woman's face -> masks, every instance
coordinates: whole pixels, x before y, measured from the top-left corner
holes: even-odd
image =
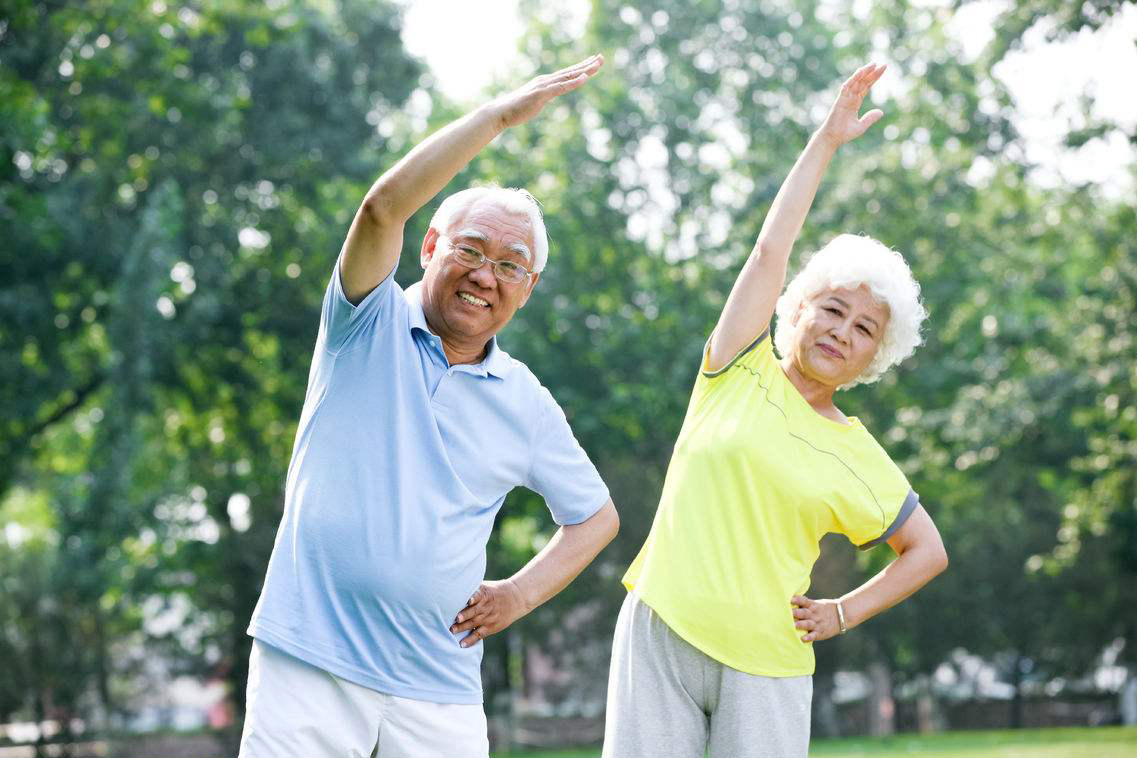
[[[876,355],[888,323],[890,309],[874,299],[866,284],[855,288],[836,288],[824,290],[802,302],[792,322],[795,328],[793,347],[793,360],[799,372],[805,377],[828,386],[838,387],[848,383],[860,375]]]

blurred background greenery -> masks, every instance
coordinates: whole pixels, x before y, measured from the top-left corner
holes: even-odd
[[[518,65],[494,90],[600,50],[609,61],[599,77],[531,124],[503,135],[450,188],[487,181],[530,188],[544,204],[553,252],[535,296],[501,338],[550,388],[611,488],[624,525],[615,543],[566,592],[487,644],[483,675],[496,745],[594,740],[603,705],[609,639],[623,591],[617,579],[646,536],[702,345],[779,184],[843,78],[865,59],[892,63],[883,122],[835,161],[798,245],[804,253],[843,231],[869,233],[904,253],[918,274],[930,314],[925,347],[881,383],[849,391],[842,408],[862,418],[908,474],[943,533],[953,564],[922,593],[844,638],[818,646],[815,735],[1120,721],[1137,690],[1137,211],[1133,150],[1114,151],[1124,183],[1042,180],[1015,120],[1015,102],[994,71],[1032,35],[1058,40],[1094,31],[1135,10],[1128,2],[1037,0],[996,4],[989,41],[969,54],[948,27],[978,2],[886,0],[870,3],[715,0],[627,3],[594,0],[583,14],[523,0]],[[23,735],[189,726],[239,727],[250,640],[243,634],[271,550],[325,284],[351,216],[369,183],[426,133],[461,113],[463,106],[403,44],[403,9],[384,0],[245,0],[44,2],[0,2],[0,723],[39,724]],[[491,578],[510,574],[543,545],[554,528],[539,497],[519,489],[506,501],[488,551]],[[827,539],[812,592],[837,595],[879,569],[891,556]],[[1087,90],[1080,117],[1057,125],[1072,156],[1104,144],[1137,145],[1134,124],[1102,117]],[[417,249],[433,204],[411,220],[399,281],[417,280]],[[470,35],[456,53],[478,67],[479,50],[515,42]],[[173,694],[188,681],[201,686],[180,700]]]

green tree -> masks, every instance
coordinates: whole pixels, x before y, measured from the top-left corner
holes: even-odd
[[[32,1],[10,4],[0,25],[0,213],[6,230],[0,256],[0,361],[5,397],[0,416],[0,497],[17,485],[48,495],[59,540],[50,565],[54,598],[77,614],[69,644],[90,652],[91,664],[76,667],[70,700],[92,687],[111,715],[120,710],[126,664],[109,654],[140,633],[141,606],[191,610],[167,635],[169,652],[191,667],[227,667],[237,700],[242,700],[248,645],[243,633],[275,533],[284,474],[314,336],[319,300],[353,208],[392,150],[400,150],[414,125],[406,108],[414,91],[424,95],[421,67],[401,49],[399,12],[391,5],[349,0],[318,6],[302,2],[177,4],[101,0],[74,6]],[[57,679],[32,674],[25,702],[41,702]]]

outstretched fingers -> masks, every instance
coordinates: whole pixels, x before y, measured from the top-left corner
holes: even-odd
[[[499,110],[500,124],[505,128],[519,125],[535,117],[553,99],[582,85],[603,65],[604,60],[602,55],[596,54],[577,63],[549,74],[542,74],[534,77],[521,87],[498,98],[495,102]]]
[[[546,85],[555,97],[579,87],[598,71],[603,64],[604,60],[602,55],[597,54],[579,63],[552,74]]]
[[[604,61],[603,54],[597,53],[577,63],[550,74],[551,79],[555,81],[560,81],[574,79],[578,77],[582,74],[586,74],[590,75],[594,73],[600,68]]]
[[[887,64],[870,63],[859,68],[845,83],[842,92],[858,97],[863,97],[875,82],[879,80],[887,68]]]

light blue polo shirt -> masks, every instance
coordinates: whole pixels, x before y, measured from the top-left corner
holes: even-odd
[[[335,272],[326,292],[306,396],[286,481],[284,511],[262,591],[248,630],[255,638],[340,677],[384,693],[442,703],[481,703],[481,643],[464,649],[447,629],[485,576],[485,549],[496,514],[508,492],[520,484],[544,496],[556,524],[578,524],[593,515],[609,499],[607,488],[572,433],[561,408],[525,365],[507,355],[493,340],[482,364],[449,366],[439,338],[427,327],[417,284],[404,291],[390,275],[356,307],[347,301]]]

